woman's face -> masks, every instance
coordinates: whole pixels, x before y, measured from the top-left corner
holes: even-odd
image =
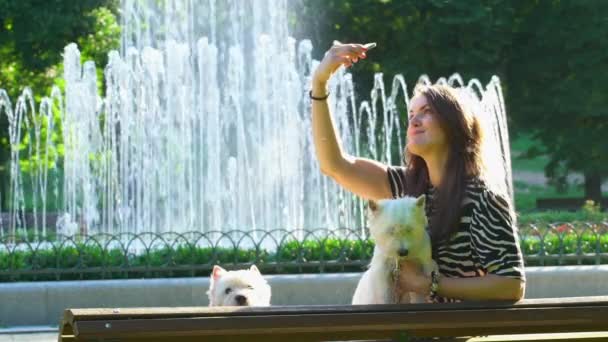
[[[407,147],[410,153],[417,155],[421,157],[429,156],[436,153],[443,153],[447,148],[447,138],[445,133],[440,124],[438,114],[434,112],[424,95],[420,94],[411,99],[410,106],[410,110],[408,114],[407,143]]]

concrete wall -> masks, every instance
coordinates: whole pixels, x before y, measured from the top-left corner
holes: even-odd
[[[209,303],[206,294],[209,284],[209,278],[174,278],[170,279],[144,279],[81,281],[0,283],[0,327],[30,326],[37,325],[58,325],[65,308],[115,307],[204,306]],[[276,305],[305,305],[349,304],[361,273],[339,273],[341,274],[301,275],[272,275],[266,277],[272,288],[271,304]],[[526,269],[527,279],[526,298],[543,298],[608,295],[608,265],[592,266],[530,267]]]

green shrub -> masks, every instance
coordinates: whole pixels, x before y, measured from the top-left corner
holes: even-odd
[[[256,246],[249,248],[219,247],[204,247],[187,244],[163,245],[157,248],[144,248],[136,253],[121,246],[107,247],[93,239],[87,241],[71,240],[67,243],[54,242],[51,248],[43,249],[33,245],[24,244],[27,248],[11,250],[0,244],[0,266],[0,281],[31,281],[50,280],[139,278],[208,276],[214,264],[219,264],[229,269],[242,267],[254,263],[266,274],[337,272],[362,271],[372,257],[374,246],[372,240],[353,240],[342,238],[326,237],[301,241],[292,239],[285,241],[275,250],[269,250]],[[525,229],[520,232],[521,248],[528,266],[545,265],[586,264],[608,263],[608,240],[608,229],[575,223],[565,224],[540,225],[537,229]]]

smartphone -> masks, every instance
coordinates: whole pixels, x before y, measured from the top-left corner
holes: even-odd
[[[378,45],[374,42],[366,44],[362,45],[368,50],[370,50],[376,47]]]

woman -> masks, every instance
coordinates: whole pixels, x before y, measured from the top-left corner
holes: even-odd
[[[523,298],[525,286],[523,259],[514,222],[514,213],[505,197],[491,190],[482,179],[483,165],[480,156],[482,134],[478,120],[464,110],[451,88],[446,86],[418,86],[410,103],[405,167],[388,166],[372,160],[350,156],[344,152],[336,133],[327,101],[328,94],[327,83],[334,72],[342,65],[349,67],[360,59],[366,58],[366,48],[359,44],[335,44],[326,54],[314,73],[311,90],[314,144],[322,173],[331,177],[345,188],[364,198],[374,200],[427,194],[427,213],[433,248],[433,257],[438,265],[438,271],[431,276],[422,274],[418,266],[410,262],[401,264],[400,290],[416,292],[430,297],[433,302],[468,300],[519,300]]]

